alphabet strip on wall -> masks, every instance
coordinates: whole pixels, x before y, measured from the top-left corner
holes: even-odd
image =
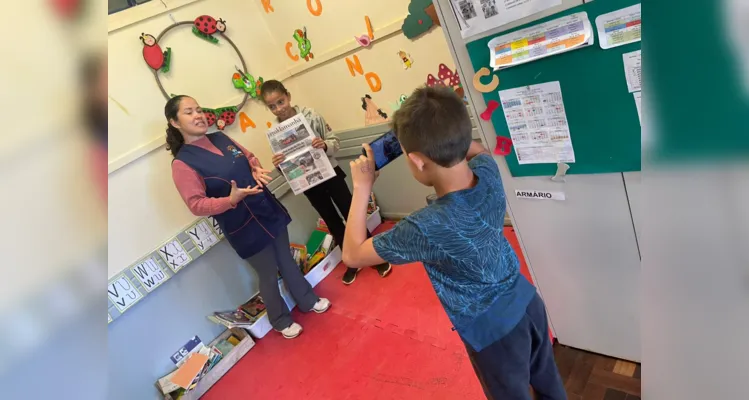
[[[193,261],[225,238],[216,221],[213,217],[199,218],[187,228],[161,245],[156,249],[121,272],[108,281],[107,293],[108,301],[108,323],[111,323],[138,303],[146,296],[155,290]]]

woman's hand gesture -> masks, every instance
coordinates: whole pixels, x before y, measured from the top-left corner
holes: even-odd
[[[254,187],[238,188],[236,183],[233,179],[231,182],[231,191],[229,195],[232,206],[235,206],[247,196],[262,193],[262,186],[259,184]]]
[[[265,186],[269,184],[272,180],[270,175],[271,171],[262,168],[258,166],[254,166],[252,169],[252,173],[253,177],[257,183],[261,186]]]

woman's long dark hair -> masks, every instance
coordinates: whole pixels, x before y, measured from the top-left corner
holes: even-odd
[[[189,96],[181,95],[177,95],[168,100],[164,108],[164,113],[167,120],[166,137],[166,150],[171,152],[175,159],[184,142],[184,138],[179,130],[171,124],[170,120],[177,120],[180,104],[182,99]]]

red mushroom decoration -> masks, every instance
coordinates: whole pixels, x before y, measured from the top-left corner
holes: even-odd
[[[465,94],[461,82],[457,69],[452,73],[452,76],[449,81],[449,85],[455,92],[459,97],[463,98]]]
[[[434,87],[438,85],[439,83],[439,81],[431,74],[429,74],[427,78],[427,80],[426,85],[429,87]]]
[[[453,86],[449,84],[449,82],[453,76],[453,74],[451,70],[443,63],[439,65],[439,67],[438,76],[441,82],[446,85],[451,87]]]
[[[449,86],[454,88],[462,86],[460,78],[458,73],[456,69],[452,74],[452,76],[449,81]]]

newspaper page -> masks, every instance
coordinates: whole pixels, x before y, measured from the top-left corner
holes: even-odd
[[[272,127],[267,133],[273,154],[283,153],[286,157],[279,167],[295,195],[299,194],[332,178],[336,175],[324,150],[312,148],[312,141],[316,136],[304,116],[300,113],[290,119]]]
[[[558,81],[544,83],[499,91],[499,96],[519,164],[558,163],[575,163],[575,157],[560,86]]]

